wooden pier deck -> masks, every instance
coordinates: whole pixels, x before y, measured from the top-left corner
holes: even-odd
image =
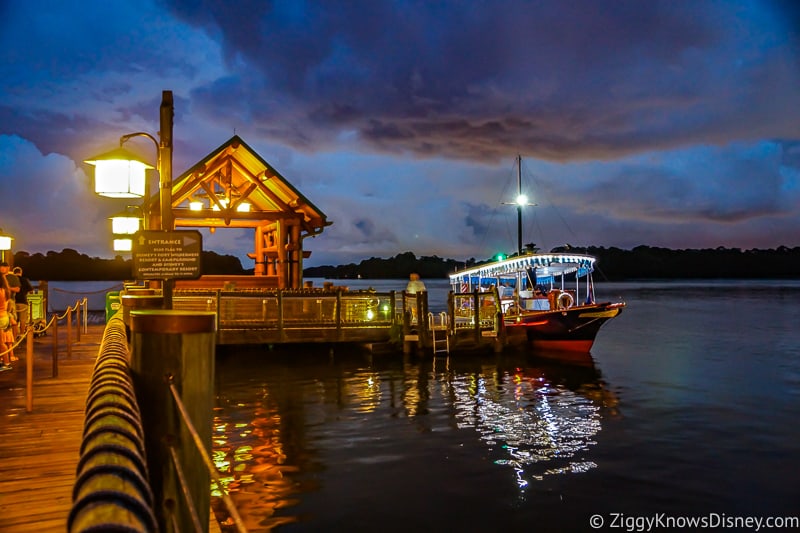
[[[66,327],[62,325],[59,329],[58,377],[52,377],[52,357],[53,337],[51,332],[34,340],[33,408],[31,413],[26,412],[26,380],[25,341],[15,351],[19,360],[12,363],[13,370],[0,372],[0,472],[0,530],[7,533],[26,532],[66,532],[67,519],[72,503],[72,491],[81,442],[84,418],[85,401],[105,324],[89,324],[87,333],[82,333],[80,342],[72,342],[71,358],[67,356]],[[73,326],[73,341],[76,333]]]

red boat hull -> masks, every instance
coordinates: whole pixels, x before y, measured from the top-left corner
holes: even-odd
[[[537,351],[577,352],[588,353],[592,347],[598,331],[604,323],[620,314],[625,306],[625,303],[600,303],[550,311],[531,311],[516,315],[509,315],[504,318],[505,333],[509,345],[529,345]]]

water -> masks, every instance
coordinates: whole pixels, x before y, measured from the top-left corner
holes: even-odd
[[[595,514],[625,530],[646,530],[645,517],[759,517],[799,515],[800,487],[795,478],[800,466],[800,332],[799,282],[750,281],[598,283],[598,298],[627,300],[628,309],[602,329],[589,359],[580,364],[557,364],[527,355],[406,359],[396,355],[373,355],[350,348],[298,348],[270,351],[260,347],[222,350],[217,360],[215,457],[250,531],[312,531],[336,528],[351,531],[395,531],[422,530],[503,531],[534,528],[547,531],[588,530],[590,517]],[[51,282],[48,310],[60,312],[85,296],[91,309],[104,309],[105,292],[120,288],[112,282]],[[340,280],[337,284],[383,291],[404,289],[405,280]],[[445,309],[448,280],[426,280],[431,310]],[[214,497],[215,512],[224,520],[226,511]]]
[[[62,313],[69,307],[73,306],[78,302],[87,299],[87,309],[94,311],[103,311],[105,307],[105,299],[108,292],[122,290],[123,282],[107,281],[49,281],[48,286],[48,295],[47,310],[48,314],[57,313]],[[34,288],[38,288],[38,282],[32,281]]]
[[[414,531],[588,530],[592,514],[631,532],[647,517],[705,517],[710,520],[799,515],[800,427],[796,422],[800,413],[800,282],[711,281],[597,284],[598,299],[626,299],[629,308],[602,329],[591,355],[583,364],[556,364],[525,354],[407,358],[397,355],[372,355],[350,348],[234,349],[218,354],[214,449],[232,496],[251,531]],[[448,280],[427,280],[432,310],[443,310]],[[350,288],[403,289],[405,281],[339,281]],[[218,517],[226,518],[218,497],[212,500]]]

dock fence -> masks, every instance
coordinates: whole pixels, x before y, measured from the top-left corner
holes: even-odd
[[[81,332],[80,320],[82,315],[83,321],[82,326],[84,333],[88,326],[86,305],[88,301],[84,298],[75,302],[74,306],[69,306],[61,316],[55,312],[48,323],[43,321],[27,324],[25,329],[0,355],[4,356],[18,348],[25,342],[26,346],[26,412],[31,413],[33,409],[33,353],[34,337],[46,335],[48,331],[52,332],[53,339],[52,348],[52,368],[51,377],[58,377],[58,357],[59,343],[58,324],[60,320],[66,320],[66,335],[67,357],[71,357],[73,342],[80,342]],[[73,340],[73,322],[76,322],[75,335]]]

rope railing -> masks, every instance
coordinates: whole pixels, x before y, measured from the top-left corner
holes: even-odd
[[[5,351],[0,352],[0,357],[4,356],[7,354],[13,354],[14,349],[18,347],[24,341],[27,339],[27,333],[28,329],[33,329],[29,325],[19,336],[13,343],[12,342]]]
[[[247,529],[235,505],[228,492],[224,487],[218,471],[206,449],[200,436],[191,421],[187,410],[181,399],[174,382],[174,376],[167,376],[169,389],[181,416],[182,420],[190,434],[194,444],[222,497],[223,502],[238,531],[242,533],[246,533]],[[170,451],[183,494],[192,516],[195,526],[199,527],[199,519],[193,503],[190,499],[188,488],[174,446],[170,446]]]
[[[57,292],[68,294],[88,295],[104,293],[107,293],[113,290],[118,290],[123,288],[124,284],[120,283],[107,287],[109,288],[93,291],[73,291],[52,287],[51,286],[50,290]]]
[[[84,311],[83,317],[84,321],[83,328],[85,332],[88,328],[86,311],[87,299],[83,298],[65,310],[64,314],[60,316],[55,312],[49,322],[44,325],[38,324],[27,324],[17,339],[7,347],[5,351],[0,352],[0,358],[10,353],[14,356],[14,350],[24,342],[26,343],[26,412],[31,413],[33,409],[33,372],[34,368],[33,361],[34,353],[33,349],[34,337],[44,335],[49,330],[53,330],[52,357],[52,368],[51,377],[58,377],[58,355],[59,345],[58,324],[59,320],[66,319],[67,327],[66,343],[67,347],[67,357],[71,357],[73,341],[72,330],[72,314],[77,311],[76,317],[80,317],[81,306]],[[76,329],[76,342],[80,342],[81,329],[79,325]]]
[[[128,365],[129,353],[125,328],[121,315],[111,316],[105,328],[86,401],[83,437],[72,498],[73,504],[68,517],[68,532],[73,533],[104,531],[151,532],[158,530],[153,506],[153,495],[149,484],[144,441],[144,430]]]

